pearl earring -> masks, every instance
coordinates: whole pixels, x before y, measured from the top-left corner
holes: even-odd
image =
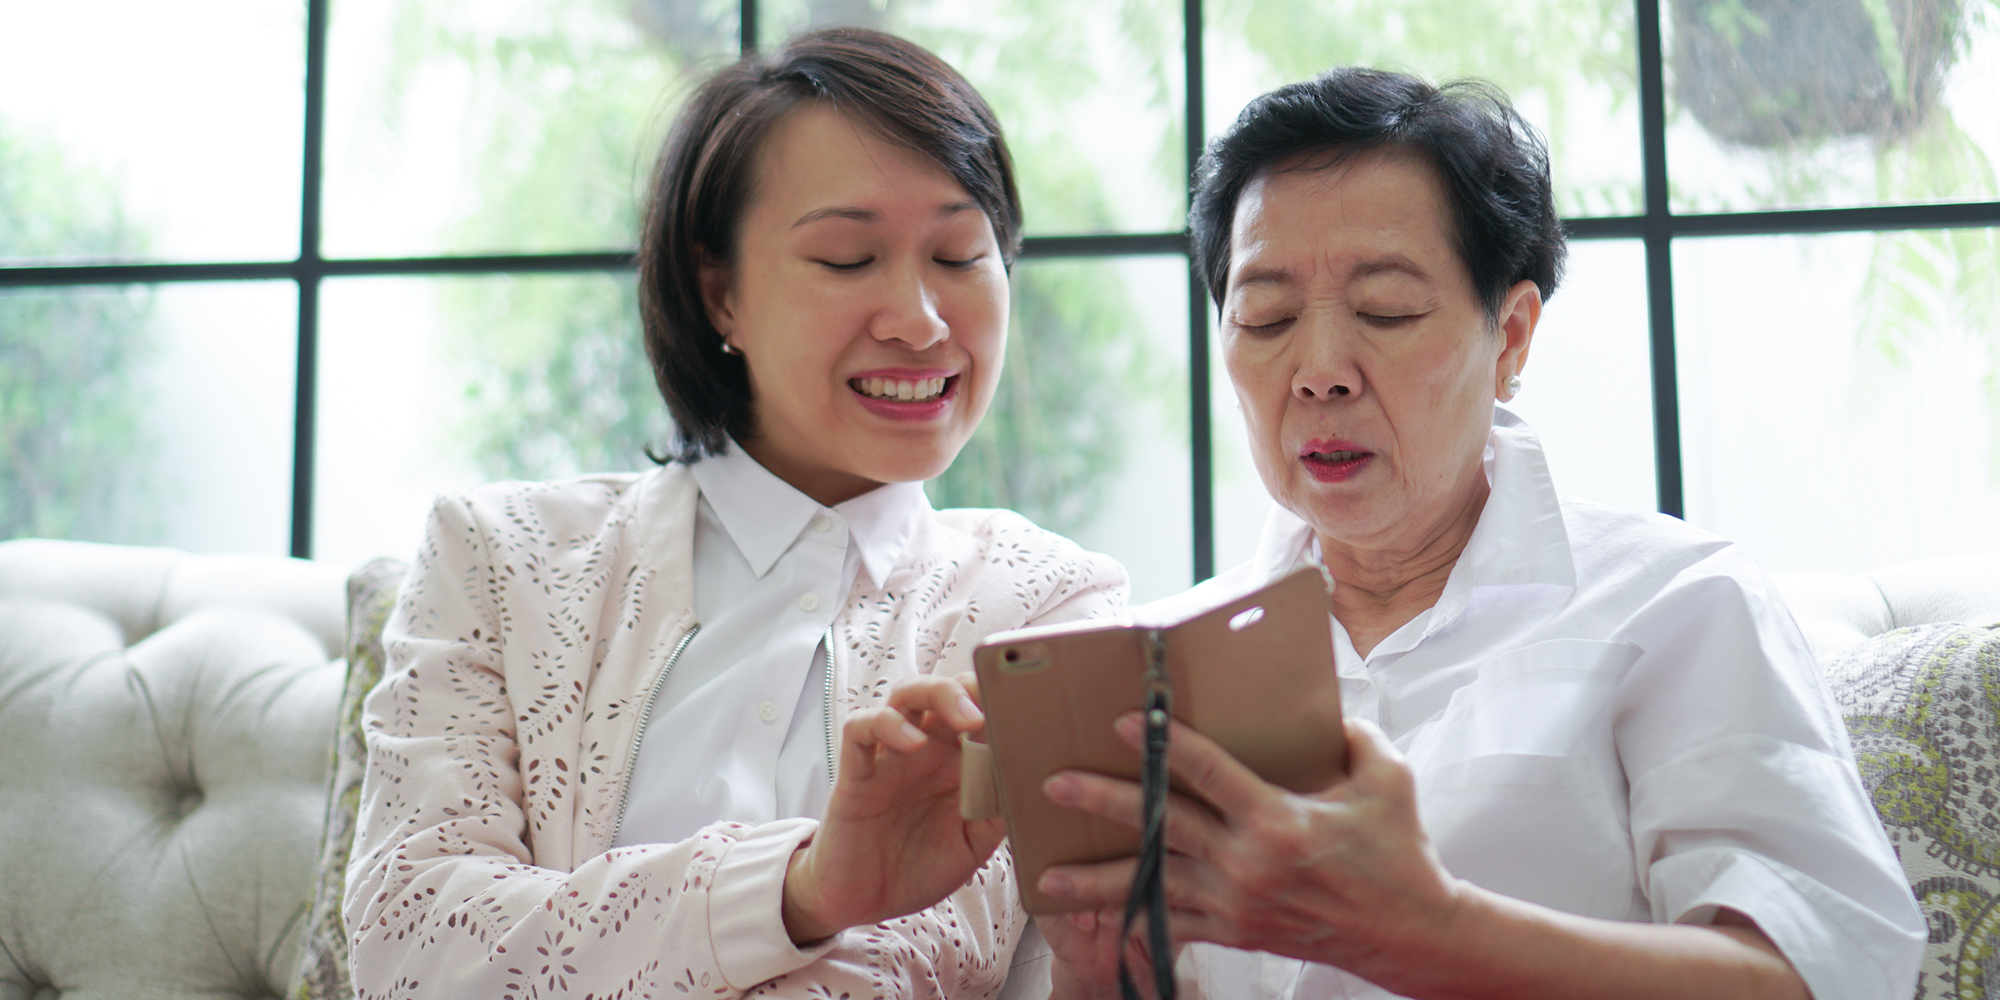
[[[726,337],[720,341],[720,349],[724,355],[733,356],[739,356],[741,352],[727,341]]]
[[[1510,375],[1503,381],[1503,386],[1505,391],[1510,398],[1520,393],[1522,386],[1522,379],[1517,375]]]

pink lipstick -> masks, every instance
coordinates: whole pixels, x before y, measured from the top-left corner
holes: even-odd
[[[918,421],[931,419],[945,412],[956,393],[959,380],[958,373],[944,369],[896,369],[870,370],[851,377],[846,382],[860,404],[873,413],[890,419]]]
[[[1355,443],[1341,439],[1316,439],[1306,443],[1300,450],[1299,457],[1306,470],[1316,479],[1322,482],[1335,483],[1347,481],[1360,473],[1373,457],[1374,453]]]

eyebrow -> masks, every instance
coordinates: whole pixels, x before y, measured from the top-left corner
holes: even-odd
[[[1357,263],[1349,273],[1346,280],[1355,281],[1385,273],[1404,274],[1416,279],[1426,281],[1432,280],[1429,272],[1409,257],[1398,253],[1391,253]],[[1240,274],[1232,284],[1232,288],[1258,284],[1285,285],[1297,279],[1291,270],[1281,267],[1253,267]]]
[[[1356,280],[1384,273],[1401,273],[1417,279],[1427,281],[1431,280],[1430,272],[1410,258],[1401,254],[1392,253],[1357,264],[1350,274],[1350,280]]]
[[[816,222],[831,218],[845,219],[870,224],[881,221],[881,213],[870,209],[845,206],[834,206],[814,210],[807,213],[793,223],[794,229]],[[966,211],[976,211],[979,207],[968,200],[941,205],[934,214],[940,219]]]

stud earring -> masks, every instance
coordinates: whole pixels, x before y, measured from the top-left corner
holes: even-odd
[[[1510,375],[1503,381],[1503,386],[1505,391],[1510,398],[1520,393],[1522,386],[1522,379],[1517,375]]]
[[[720,342],[720,347],[722,354],[730,356],[741,356],[741,351],[729,343],[725,337]]]

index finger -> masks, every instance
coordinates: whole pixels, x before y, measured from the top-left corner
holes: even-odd
[[[1252,812],[1274,795],[1284,794],[1283,790],[1266,782],[1211,739],[1177,720],[1169,720],[1167,755],[1168,770],[1188,789],[1226,817],[1239,816]],[[1115,724],[1121,738],[1144,750],[1144,723],[1142,715],[1135,711],[1120,717]]]
[[[972,701],[965,687],[957,678],[934,675],[913,675],[900,678],[893,685],[886,704],[913,722],[921,725],[926,714],[944,720],[954,732],[978,731],[983,727],[984,717],[977,704]]]

